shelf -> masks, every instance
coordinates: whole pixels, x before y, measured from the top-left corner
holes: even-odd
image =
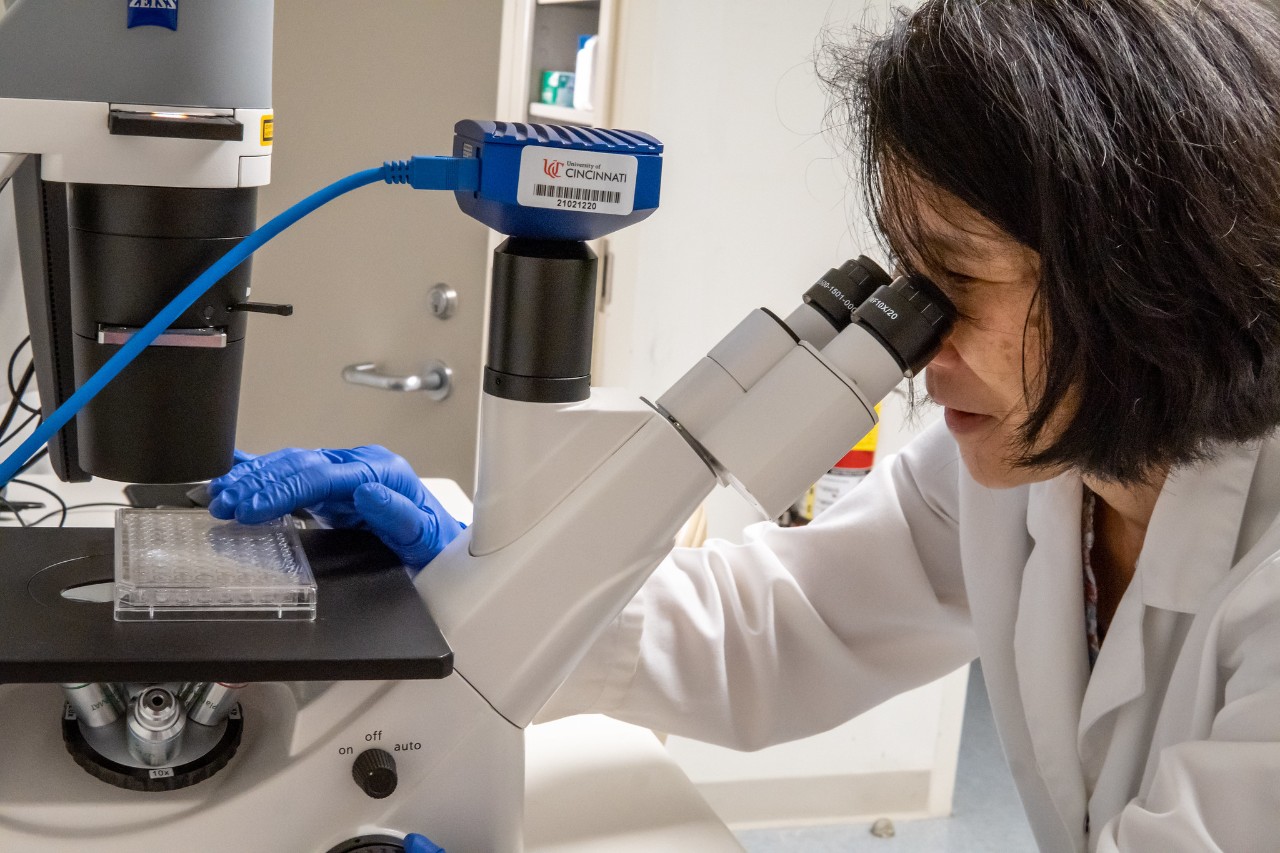
[[[544,104],[539,102],[531,102],[528,106],[528,113],[531,119],[535,118],[551,120],[557,122],[588,126],[595,126],[596,112]]]

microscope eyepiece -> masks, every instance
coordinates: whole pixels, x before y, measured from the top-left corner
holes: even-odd
[[[891,277],[876,263],[863,255],[856,259],[847,261],[837,269],[828,270],[803,296],[803,301],[817,311],[835,330],[837,334],[853,323],[853,311],[861,305],[879,288],[891,284]]]
[[[956,317],[956,308],[932,281],[918,273],[897,278],[892,283],[880,287],[853,312],[853,320],[876,336],[893,356],[907,377],[913,376],[927,364],[940,349],[942,340],[951,328]]]

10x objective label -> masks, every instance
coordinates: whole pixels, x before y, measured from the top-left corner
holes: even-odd
[[[632,214],[634,207],[635,181],[638,170],[637,158],[633,156],[534,146],[527,146],[522,149],[517,197],[518,203],[523,206],[623,215]]]

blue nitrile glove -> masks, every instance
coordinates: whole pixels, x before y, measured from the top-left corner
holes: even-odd
[[[211,514],[220,519],[233,519],[248,524],[263,522],[304,508],[328,527],[368,529],[374,533],[411,569],[421,569],[465,528],[449,515],[423,484],[406,460],[380,446],[364,446],[347,450],[288,448],[254,458],[237,452],[237,459],[244,459],[229,472],[209,484]]]
[[[404,838],[404,847],[405,853],[447,853],[444,849],[435,844],[426,837],[416,833],[411,833]]]

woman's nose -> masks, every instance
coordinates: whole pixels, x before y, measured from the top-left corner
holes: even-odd
[[[930,363],[943,367],[956,365],[961,361],[960,352],[957,346],[955,329],[953,328],[943,337],[939,350]]]

